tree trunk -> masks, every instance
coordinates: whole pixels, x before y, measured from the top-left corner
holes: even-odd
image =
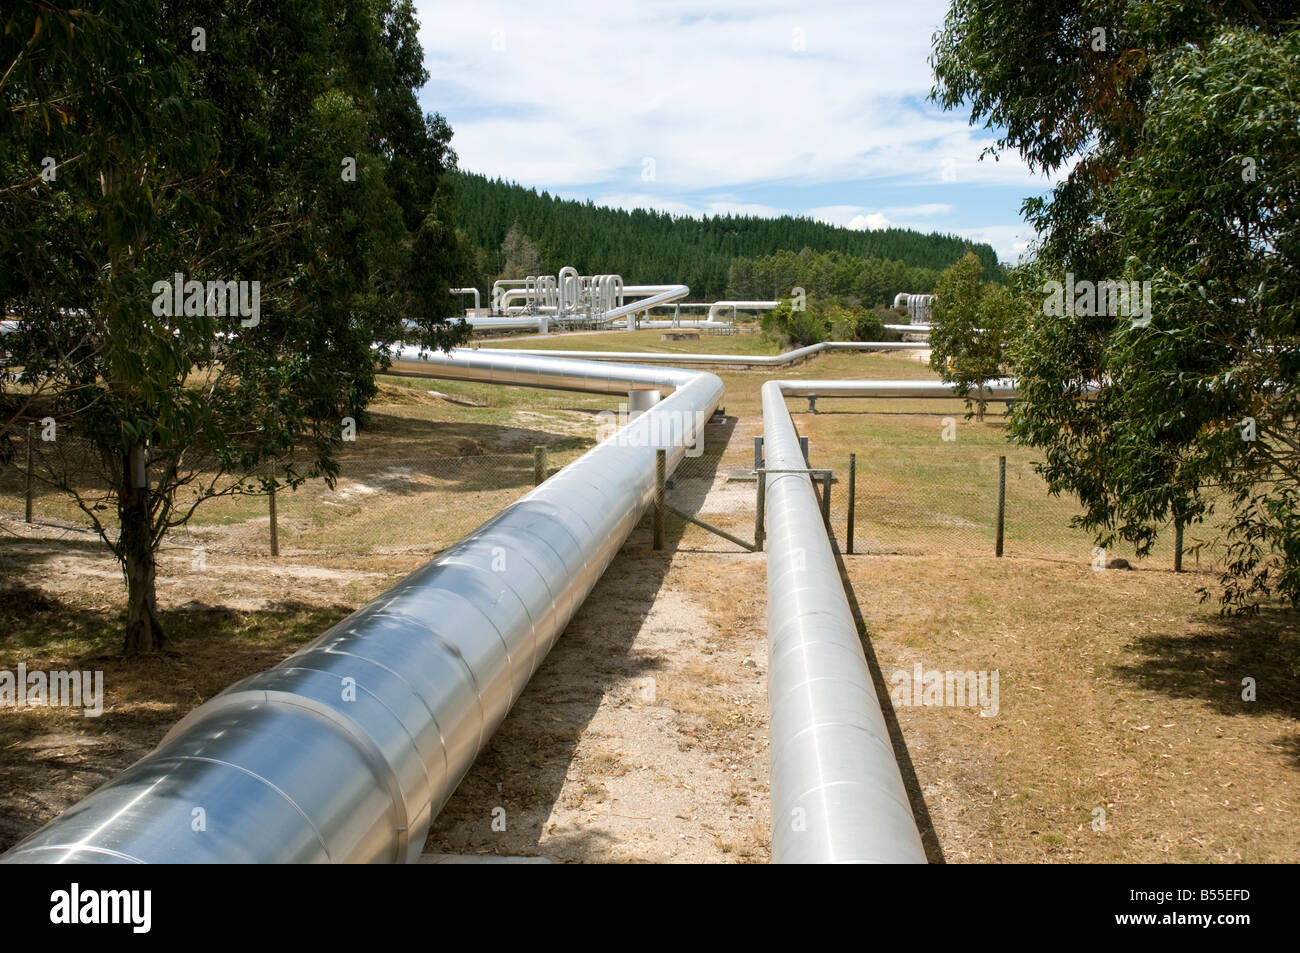
[[[133,446],[123,459],[123,478],[119,501],[120,536],[118,549],[128,589],[127,618],[124,640],[123,655],[131,656],[162,651],[164,635],[157,610],[155,581],[156,563],[152,538],[145,448],[142,443]]]

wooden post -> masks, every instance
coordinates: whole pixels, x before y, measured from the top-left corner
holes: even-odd
[[[270,552],[273,557],[278,557],[279,553],[277,517],[277,502],[275,484],[272,483],[269,493],[269,516],[270,538]],[[273,464],[270,469],[271,480],[275,480],[275,468]]]
[[[829,534],[833,537],[833,533],[831,525],[830,508],[832,478],[833,474],[828,469],[823,476],[822,509],[822,513],[825,526]]]
[[[1175,520],[1175,543],[1174,570],[1177,574],[1182,572],[1183,540],[1183,524],[1181,520]]]
[[[1002,557],[1004,550],[1005,504],[1006,478],[1006,456],[999,456],[999,477],[996,534],[996,557]]]
[[[536,445],[534,448],[534,484],[539,485],[547,478],[548,472],[548,456],[547,447],[543,445]]]
[[[34,424],[28,422],[27,429],[26,461],[25,506],[25,522],[29,524],[33,522],[33,496],[34,490],[33,469],[34,447]]]
[[[661,551],[664,546],[666,463],[666,450],[661,448],[656,450],[656,477],[654,503],[653,532],[653,547],[655,551]]]
[[[762,473],[757,473],[757,502],[755,518],[755,551],[763,551],[765,538],[765,491],[766,475]]]
[[[855,516],[856,480],[856,454],[850,454],[849,463],[848,504],[846,538],[848,555],[854,554]]]

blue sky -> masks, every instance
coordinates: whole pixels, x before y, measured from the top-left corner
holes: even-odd
[[[423,107],[448,117],[462,168],[602,205],[655,208],[680,213],[802,214],[851,228],[905,227],[958,234],[992,244],[1004,262],[1013,263],[1033,235],[1018,215],[1022,198],[1048,190],[1052,181],[1030,172],[1015,153],[978,160],[993,133],[968,126],[966,112],[945,113],[925,100],[933,81],[927,58],[948,0],[858,0],[801,4],[760,0],[555,2],[416,0],[429,83],[420,93]]]

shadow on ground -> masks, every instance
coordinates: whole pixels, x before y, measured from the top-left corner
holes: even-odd
[[[285,601],[256,612],[241,612],[197,602],[160,613],[171,643],[164,654],[128,660],[120,657],[121,612],[70,605],[29,587],[6,586],[0,590],[0,670],[16,672],[20,662],[29,670],[103,672],[103,714],[87,718],[83,708],[32,707],[0,710],[0,775],[6,780],[0,792],[0,852],[11,846],[157,746],[170,727],[193,708],[236,681],[275,664],[350,612],[350,606],[313,606]]]
[[[934,864],[944,864],[946,860],[904,737],[891,701],[890,692],[869,636],[869,632],[840,551],[837,544],[833,548],[842,584],[856,624],[876,694],[879,701],[913,814],[916,821],[928,862]]]
[[[1219,616],[1201,623],[1194,630],[1182,634],[1140,636],[1131,645],[1141,658],[1133,663],[1115,666],[1114,671],[1145,689],[1159,691],[1172,697],[1205,700],[1223,715],[1278,714],[1300,720],[1300,611],[1265,607],[1253,618]],[[1243,700],[1243,679],[1254,679],[1255,701]]]
[[[680,520],[669,520],[663,552],[652,550],[652,520],[647,514],[629,537],[434,823],[424,850],[452,854],[540,854],[545,825],[560,797],[580,740],[607,693],[621,684],[652,674],[662,666],[658,659],[633,651],[632,644],[656,601],[684,526]],[[610,861],[610,837],[594,829],[549,838],[544,851],[549,858],[567,861],[592,862]],[[709,452],[726,444],[735,418],[707,427],[705,454],[692,460],[692,476],[701,477],[711,468],[715,471],[721,455]],[[601,605],[601,622],[596,624],[588,608]],[[493,819],[504,819],[506,832],[493,831]],[[692,513],[684,499],[676,505]],[[611,606],[616,622],[610,625]],[[575,670],[585,677],[573,679]]]

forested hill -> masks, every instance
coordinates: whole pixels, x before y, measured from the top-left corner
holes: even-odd
[[[729,267],[734,258],[758,258],[782,250],[836,251],[861,258],[897,260],[913,266],[940,270],[972,250],[981,260],[989,277],[998,270],[993,247],[950,236],[893,228],[870,231],[851,230],[797,217],[765,218],[730,215],[698,219],[645,210],[623,211],[565,199],[473,173],[458,172],[453,176],[459,225],[471,241],[486,252],[489,272],[499,274],[505,262],[501,247],[512,224],[517,221],[524,236],[539,247],[545,272],[553,273],[566,264],[576,266],[582,274],[618,273],[632,283],[686,282],[694,299],[719,298],[726,294]]]

